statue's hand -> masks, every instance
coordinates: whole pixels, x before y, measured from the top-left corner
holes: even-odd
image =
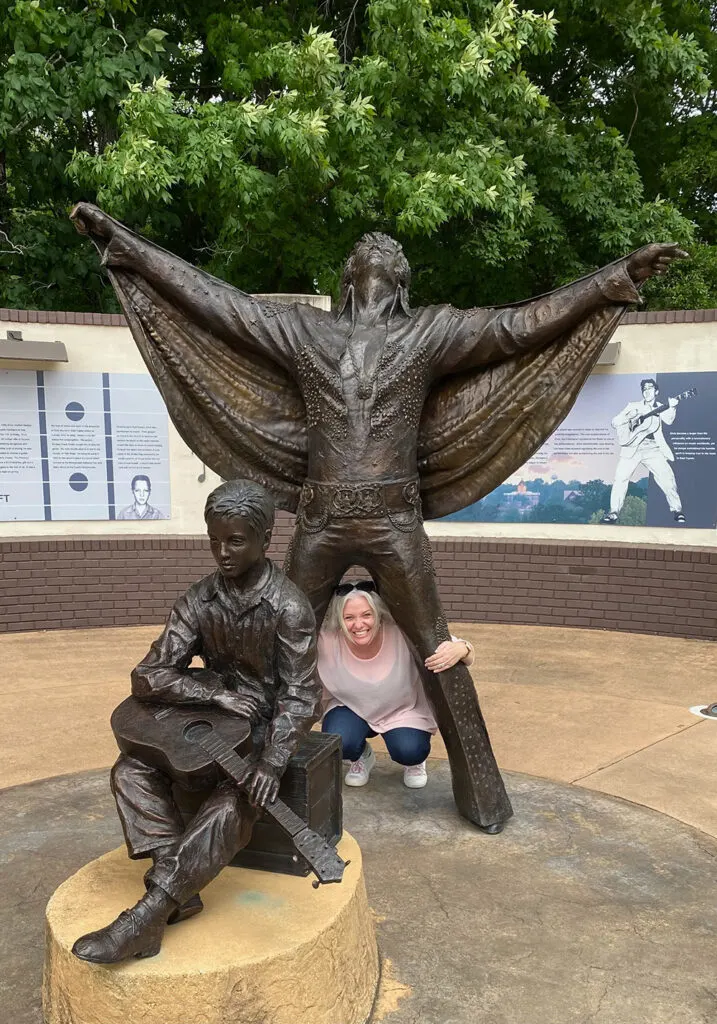
[[[112,238],[114,227],[114,223],[110,217],[92,203],[80,202],[74,206],[70,214],[70,218],[73,222],[77,231],[81,234],[89,234],[108,241]]]
[[[675,243],[656,243],[645,246],[628,258],[627,269],[634,283],[639,284],[656,275],[661,276],[666,272],[673,260],[688,258],[689,254],[683,250]]]
[[[239,694],[228,690],[222,691],[214,695],[213,703],[227,713],[253,721],[257,719],[260,701],[258,699],[249,695]]]
[[[244,784],[250,801],[253,806],[264,807],[275,800],[278,794],[280,782],[279,772],[275,767],[259,760],[248,776],[248,781]]]

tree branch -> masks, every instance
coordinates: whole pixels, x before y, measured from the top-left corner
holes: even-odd
[[[633,120],[628,134],[626,140],[626,145],[629,145],[631,137],[637,121],[639,112],[639,108],[634,90],[632,92],[633,100],[635,107],[635,111]]]
[[[0,230],[0,238],[11,248],[7,249],[0,249],[0,255],[24,255],[28,250],[39,247],[36,245],[19,246],[15,244],[4,230]]]

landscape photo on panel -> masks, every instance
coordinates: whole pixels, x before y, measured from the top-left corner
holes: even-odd
[[[452,521],[589,524],[613,523],[617,525],[714,529],[717,523],[717,372],[656,373],[648,368],[641,374],[594,374],[587,381],[568,417],[533,457],[483,499],[445,518]]]

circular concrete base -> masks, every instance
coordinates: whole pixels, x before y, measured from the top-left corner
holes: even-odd
[[[122,910],[134,904],[143,891],[142,877],[147,864],[130,861],[123,847],[88,864],[57,888],[45,911],[47,936],[43,996],[46,1024],[274,1024],[364,1024],[370,1014],[378,982],[379,966],[373,922],[367,903],[360,847],[346,832],[338,848],[343,859],[351,861],[341,883],[313,889],[312,879],[228,867],[202,893],[206,911],[196,917],[167,929],[159,956],[102,967],[75,959],[70,950],[78,936],[107,924]]]

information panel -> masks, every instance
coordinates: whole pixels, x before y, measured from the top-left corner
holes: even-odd
[[[642,374],[595,375],[588,379],[571,413],[536,454],[503,484],[480,501],[446,518],[453,520],[493,522],[572,523],[614,523],[633,526],[664,526],[715,529],[717,518],[717,372],[654,373],[648,369]]]
[[[101,520],[154,520],[171,518],[168,447],[168,417],[161,397],[149,375],[9,370],[0,371],[0,521]]]

